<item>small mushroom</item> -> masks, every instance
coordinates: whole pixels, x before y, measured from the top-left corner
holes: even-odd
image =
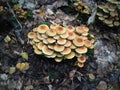
[[[81,46],[85,45],[84,44],[84,38],[80,37],[76,37],[73,41],[73,44],[78,47]]]
[[[48,44],[48,48],[52,50],[54,49],[54,44]]]
[[[36,37],[36,33],[34,32],[29,32],[28,34],[28,38],[32,39]]]
[[[42,23],[39,27],[38,25],[37,32],[42,34],[46,32],[48,29],[49,31],[49,27],[47,25],[43,24]]]
[[[60,52],[64,50],[65,47],[61,45],[56,44],[55,46],[54,44],[54,49],[56,52]]]
[[[89,30],[86,26],[82,25],[83,26],[78,26],[76,27],[76,31],[79,35],[80,34],[90,31]]]
[[[114,21],[114,25],[116,26],[120,26],[120,22],[118,21]]]
[[[77,61],[80,63],[84,63],[86,61],[86,57],[83,55],[79,57],[77,57]]]
[[[82,63],[77,63],[77,66],[81,68],[85,67],[84,66],[84,64]]]
[[[57,44],[62,45],[64,45],[65,44],[67,40],[62,38],[60,38],[57,40]]]
[[[104,22],[106,24],[112,24],[113,22],[113,20],[111,19],[105,19]]]
[[[104,16],[102,12],[98,11],[97,14],[97,16],[101,16],[99,17]]]
[[[63,59],[59,57],[55,57],[55,61],[57,62],[61,62],[62,60]]]
[[[61,34],[60,35],[66,32],[66,29],[65,28],[61,26],[57,26],[56,29],[57,34]]]
[[[47,40],[45,39],[43,39],[43,43],[45,44],[49,44]]]
[[[65,44],[63,45],[66,47],[70,47],[72,45],[71,41],[67,40]]]
[[[46,55],[52,55],[54,51],[50,50],[45,44],[42,48],[42,52]]]
[[[62,38],[68,38],[69,36],[68,32],[66,32],[62,34],[59,36]]]
[[[38,49],[42,50],[42,49],[45,44],[42,42],[37,43],[36,45]]]
[[[60,36],[58,35],[56,35],[52,38],[56,39],[56,40],[60,38]]]
[[[72,32],[75,31],[75,27],[71,26],[73,25],[69,25],[65,27],[68,32]]]
[[[50,29],[56,30],[56,27],[60,25],[55,24],[51,24],[50,27]]]
[[[80,54],[84,54],[87,53],[88,49],[87,51],[87,47],[83,46],[81,47],[79,47],[75,49],[76,52]]]
[[[56,35],[56,31],[54,29],[51,29],[47,30],[46,34],[51,37],[55,36]]]
[[[71,40],[75,39],[76,35],[74,32],[68,32],[69,36],[69,37],[66,39]]]
[[[53,38],[48,38],[46,39],[49,44],[52,44],[56,42],[57,41]]]
[[[92,43],[91,41],[87,39],[87,40],[84,41],[84,45],[87,47],[89,47],[93,44]]]
[[[40,41],[37,36],[33,38],[34,43],[35,42],[39,42]]]
[[[39,40],[43,40],[43,36],[42,38],[41,34],[37,33],[37,37]]]
[[[66,55],[70,53],[72,51],[70,50],[72,49],[65,47],[63,51],[61,53],[62,55]]]
[[[35,54],[40,55],[42,54],[42,51],[37,48],[34,49]]]
[[[98,17],[99,20],[103,21],[105,18],[102,16]]]
[[[67,59],[71,59],[75,57],[75,52],[71,51],[68,55],[65,55],[66,60]]]
[[[46,57],[51,58],[55,58],[57,56],[55,52],[51,55],[47,55]]]

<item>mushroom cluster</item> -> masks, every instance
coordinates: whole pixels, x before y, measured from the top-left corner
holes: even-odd
[[[60,62],[65,59],[71,59],[75,57],[77,57],[77,64],[79,67],[83,67],[86,60],[86,58],[85,54],[87,53],[88,49],[93,49],[94,47],[93,45],[94,41],[94,37],[93,35],[88,33],[89,30],[88,27],[87,27],[83,25],[75,27],[71,25],[65,26],[65,27],[55,24],[51,24],[49,28],[46,24],[42,24],[40,25],[32,30],[32,31],[28,33],[28,36],[30,44],[32,45],[35,53],[39,55],[43,55],[48,58],[54,58],[56,62]]]
[[[118,0],[107,0],[107,3],[99,5],[98,6],[98,12],[97,13],[98,19],[108,26],[111,27],[115,26],[119,26],[120,24],[120,11],[119,13],[120,9],[120,1]]]
[[[27,17],[27,12],[21,8],[20,9],[19,4],[15,4],[13,7],[13,9],[18,17],[22,19],[26,19]]]
[[[88,6],[87,7],[86,3],[81,0],[74,0],[74,4],[75,8],[78,12],[86,14],[90,14],[90,10]]]

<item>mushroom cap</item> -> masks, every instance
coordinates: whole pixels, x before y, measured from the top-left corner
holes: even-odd
[[[71,51],[71,49],[66,47],[65,47],[63,51],[62,50],[61,54],[66,55],[70,53]]]
[[[39,27],[38,25],[37,32],[43,34],[41,33],[45,33],[48,29],[49,31],[49,27],[47,25],[43,24],[42,23]]]
[[[54,49],[56,52],[60,52],[64,50],[65,47],[61,45],[56,44],[55,46],[54,44]]]
[[[98,17],[99,20],[103,21],[105,18],[102,16]]]
[[[50,27],[50,29],[54,29],[55,30],[58,25],[56,24],[51,24]]]
[[[62,45],[64,45],[65,44],[67,40],[62,38],[58,38],[60,39],[57,39],[57,44]]]
[[[73,49],[78,48],[73,44],[71,44],[70,48]]]
[[[35,44],[34,40],[31,40],[28,42],[32,45],[34,45]]]
[[[55,36],[56,35],[56,31],[54,29],[51,29],[47,30],[46,34],[51,37]]]
[[[33,47],[33,49],[38,49],[36,45],[35,44],[31,47]]]
[[[85,45],[84,44],[84,38],[80,37],[76,37],[73,41],[73,44],[78,47],[81,46]]]
[[[51,56],[50,54],[50,58],[55,58],[56,57],[56,53],[54,52]]]
[[[79,26],[76,27],[76,32],[79,34],[81,34],[89,31],[88,27],[87,27],[83,25]]]
[[[55,52],[50,49],[45,45],[42,47],[42,52],[46,55],[51,55]]]
[[[89,48],[91,49],[95,48],[94,47],[93,43]]]
[[[56,39],[56,40],[60,38],[60,36],[58,35],[56,35],[52,38]]]
[[[52,50],[54,49],[54,45],[52,44],[48,44],[48,48]]]
[[[118,16],[118,15],[117,11],[111,11],[110,14],[112,17]]]
[[[41,55],[42,53],[42,51],[36,48],[35,50],[34,48],[34,53],[38,55]]]
[[[32,31],[35,32],[37,31],[37,28],[33,28]]]
[[[90,40],[92,44],[96,41],[94,39],[90,39]]]
[[[70,47],[72,44],[72,42],[68,40],[67,40],[65,44],[63,45],[66,47]]]
[[[76,35],[74,32],[68,32],[69,36],[69,37],[66,39],[71,40],[75,39]]]
[[[102,8],[103,12],[108,13],[109,13],[108,9],[104,6],[103,10]]]
[[[45,39],[43,39],[43,43],[45,44],[49,44],[47,40]]]
[[[37,37],[37,36],[33,39],[35,43],[36,42],[39,42],[40,41]]]
[[[38,49],[42,50],[42,49],[45,44],[42,42],[37,43],[36,45]]]
[[[81,63],[84,63],[86,61],[86,57],[83,55],[79,57],[77,57],[77,61]]]
[[[43,36],[42,38],[41,34],[37,33],[37,37],[39,40],[43,40]]]
[[[49,37],[45,34],[41,34],[41,37],[45,39]]]
[[[120,22],[118,21],[114,21],[114,25],[116,26],[120,26]]]
[[[112,24],[113,22],[113,20],[111,19],[105,19],[104,22],[106,24]]]
[[[66,32],[66,29],[65,28],[61,26],[57,26],[55,30],[56,30],[57,34],[61,34],[60,35]]]
[[[83,46],[81,47],[79,47],[75,49],[76,52],[80,54],[82,54],[87,53],[88,49],[87,51],[87,47]]]
[[[69,32],[71,32],[75,31],[75,27],[71,26],[73,25],[69,25],[64,28]]]
[[[98,11],[100,12],[97,12],[97,16],[104,16],[102,12]]]
[[[55,42],[57,41],[53,38],[47,38],[47,42],[50,44],[54,43]]]
[[[63,55],[59,52],[60,53],[56,53],[56,57],[63,58]]]
[[[67,59],[71,59],[75,57],[75,52],[71,51],[68,55],[65,55],[66,60]]]
[[[84,67],[84,63],[79,63],[78,61],[77,66],[81,68]]]
[[[85,8],[82,12],[86,14],[89,14],[90,11],[89,8]]]
[[[100,9],[103,9],[104,7],[104,5],[98,5],[99,10]]]
[[[88,34],[88,32],[84,32],[86,33],[82,33],[82,36],[87,36]]]
[[[112,24],[107,25],[110,27],[111,27],[115,26]]]
[[[87,40],[84,41],[85,44],[83,44],[87,47],[89,47],[93,44],[92,43],[91,41],[87,39]]]
[[[28,34],[28,38],[31,39],[35,38],[36,37],[36,33],[34,32],[29,32]]]
[[[69,36],[68,32],[66,32],[62,34],[59,36],[62,38],[68,38]]]
[[[50,58],[55,58],[56,57],[56,53],[55,52],[51,55],[45,55],[45,57]]]
[[[63,58],[57,57],[55,57],[55,61],[57,62],[61,62]]]

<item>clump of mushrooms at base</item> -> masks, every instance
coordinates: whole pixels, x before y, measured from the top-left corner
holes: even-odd
[[[84,63],[86,62],[86,54],[88,51],[88,49],[93,49],[94,47],[93,42],[94,44],[94,37],[93,35],[88,33],[89,29],[87,26],[83,25],[74,27],[75,26],[70,25],[66,26],[62,26],[55,24],[51,24],[50,27],[45,24],[42,24],[37,27],[32,29],[28,34],[29,41],[33,48],[35,53],[39,55],[43,55],[48,58],[53,58],[56,62],[60,62],[67,59],[73,59],[75,57],[77,58],[76,63],[76,65],[80,67],[84,67]]]

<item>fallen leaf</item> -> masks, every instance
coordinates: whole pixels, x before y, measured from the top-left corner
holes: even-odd
[[[11,40],[10,36],[7,35],[4,39],[5,42],[7,43],[11,41]]]
[[[28,60],[28,53],[27,52],[22,52],[20,55],[23,57],[21,58]]]
[[[12,66],[12,67],[9,68],[9,74],[13,74],[16,70],[16,68]]]
[[[69,72],[69,77],[72,81],[73,79],[73,78],[76,72],[76,70],[73,70]]]

